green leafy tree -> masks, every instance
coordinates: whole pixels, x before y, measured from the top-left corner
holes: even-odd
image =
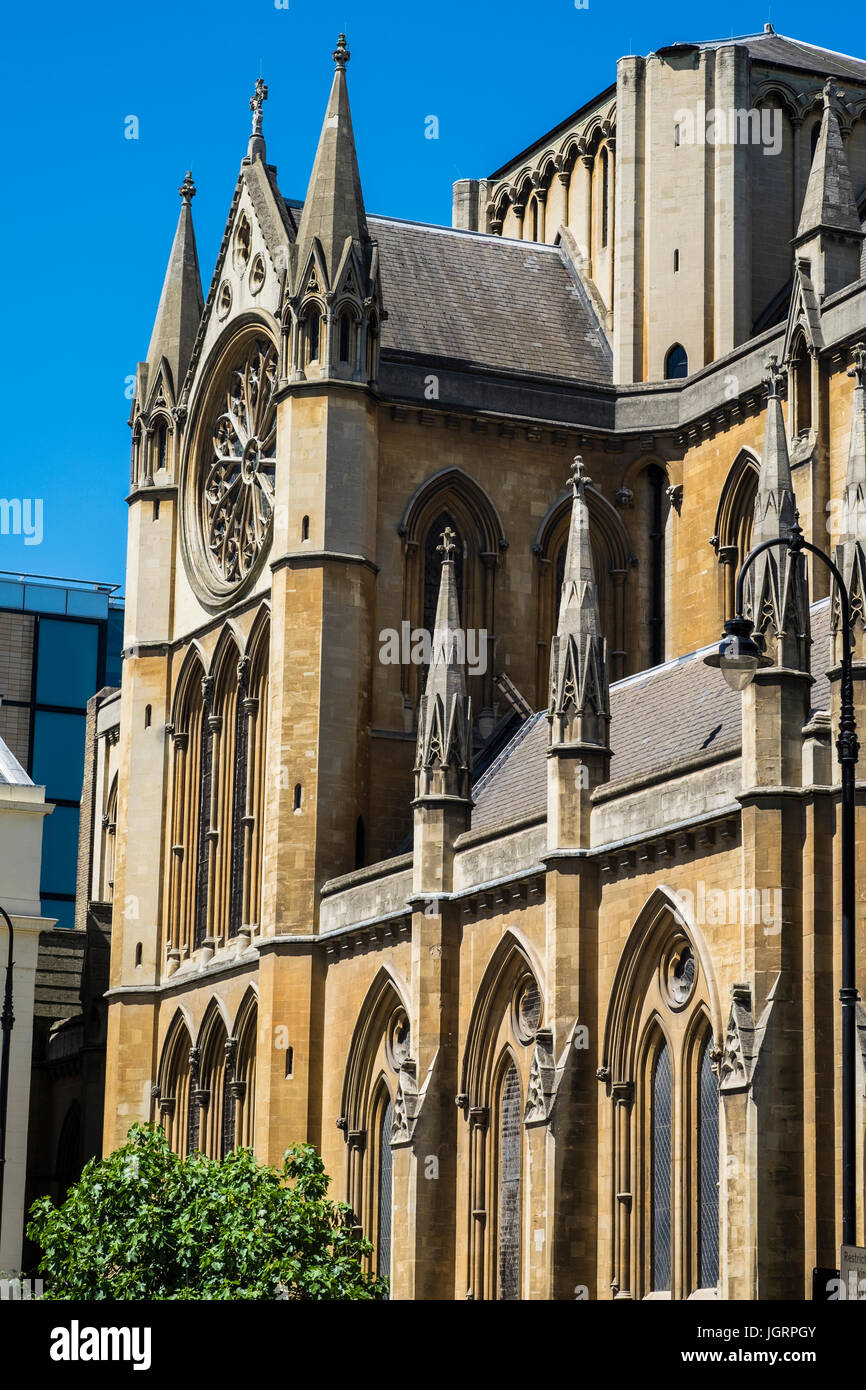
[[[28,1235],[42,1250],[39,1269],[45,1280],[47,1299],[138,1300],[343,1300],[388,1298],[387,1282],[364,1271],[364,1259],[373,1248],[360,1234],[350,1207],[327,1199],[328,1180],[321,1158],[310,1145],[296,1145],[287,1152],[281,1169],[258,1164],[251,1150],[238,1149],[219,1162],[196,1153],[184,1158],[174,1153],[161,1129],[136,1123],[129,1131],[127,1144],[102,1160],[90,1160],[60,1207],[45,1197],[31,1206]]]

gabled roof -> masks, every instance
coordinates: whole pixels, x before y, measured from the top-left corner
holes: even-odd
[[[611,719],[610,742],[613,753],[610,786],[655,774],[677,776],[677,767],[705,753],[733,757],[739,752],[741,737],[741,695],[730,688],[719,671],[705,666],[703,659],[713,648],[709,646],[663,665],[620,680],[610,686]],[[528,717],[501,755],[473,788],[472,832],[546,813],[548,728],[545,711]],[[812,709],[830,710],[830,690],[826,675],[831,666],[829,601],[825,599],[812,606]]]
[[[610,384],[612,380],[611,352],[588,298],[560,248],[427,224],[368,216],[369,232],[379,246],[382,291],[387,317],[382,326],[382,353],[447,359],[469,366],[514,372],[516,363],[524,376],[553,376],[587,383]]]

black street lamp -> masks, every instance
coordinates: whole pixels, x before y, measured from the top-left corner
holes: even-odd
[[[0,1047],[0,1231],[2,1231],[3,1199],[4,1187],[9,1074],[9,1058],[12,1028],[14,1024],[12,979],[14,934],[11,920],[4,908],[0,907],[0,915],[5,921],[8,933],[8,951],[3,1008],[0,1014],[0,1032],[2,1036]]]
[[[849,595],[840,571],[827,554],[804,539],[797,512],[788,536],[780,536],[759,544],[746,556],[737,578],[735,603],[736,616],[724,622],[724,636],[717,652],[707,658],[707,664],[719,667],[733,689],[743,690],[749,683],[759,667],[772,664],[754,641],[752,621],[743,616],[744,581],[749,568],[761,553],[775,546],[785,546],[792,556],[805,550],[819,558],[831,572],[838,586],[842,635],[839,730],[836,744],[841,773],[841,860],[842,882],[841,913],[841,987],[842,1097],[842,1245],[855,1245],[856,1214],[855,1129],[856,1005],[860,997],[855,982],[855,769],[859,753],[854,708]]]

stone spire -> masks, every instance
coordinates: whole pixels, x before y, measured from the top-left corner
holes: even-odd
[[[747,613],[752,619],[757,637],[763,638],[766,651],[776,664],[798,671],[808,670],[809,616],[805,568],[802,554],[791,555],[785,547],[773,547],[760,555],[752,565],[749,575],[746,600]],[[787,536],[797,524],[798,514],[792,479],[780,393],[783,376],[776,357],[768,358],[766,383],[768,391],[765,437],[754,510],[752,547],[779,536]]]
[[[153,381],[161,359],[165,358],[171,373],[171,388],[177,397],[190,359],[203,310],[203,298],[191,209],[191,199],[197,194],[191,173],[187,172],[179,191],[182,200],[180,214],[163,286],[147,356],[148,380]]]
[[[254,93],[249,102],[249,107],[253,114],[251,135],[249,141],[247,158],[251,160],[258,159],[265,161],[266,155],[265,143],[262,131],[263,119],[263,104],[268,96],[268,87],[260,76],[256,81]]]
[[[838,118],[840,103],[839,93],[832,79],[828,79],[823,92],[824,107],[820,129],[794,244],[797,255],[810,259],[812,280],[819,295],[823,297],[859,278],[860,250],[863,236]]]
[[[577,743],[607,748],[610,713],[606,663],[606,645],[602,633],[591,551],[586,489],[591,481],[585,471],[582,460],[579,456],[574,459],[571,475],[573,499],[557,630],[553,643],[551,662],[549,716],[551,749]]]
[[[854,379],[850,436],[846,478],[835,559],[846,583],[851,600],[851,614],[860,660],[866,653],[866,345],[859,343],[853,348],[853,365],[847,374]],[[834,586],[832,614],[834,631],[839,625],[838,595]]]
[[[455,536],[449,525],[442,534],[442,542],[438,549],[442,556],[441,578],[426,686],[420,703],[415,771],[416,800],[449,798],[470,801],[471,733],[471,703],[466,692],[465,665],[465,635],[461,629],[454,565]]]
[[[297,242],[297,275],[303,276],[314,241],[319,242],[331,288],[348,238],[361,245],[369,241],[353,132],[345,69],[350,57],[345,35],[340,34],[334,54],[335,72],[299,228]]]

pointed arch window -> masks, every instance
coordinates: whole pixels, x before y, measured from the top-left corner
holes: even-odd
[[[789,372],[791,415],[790,427],[792,438],[808,435],[812,427],[812,360],[804,334],[800,332],[797,336],[791,350],[789,365]]]
[[[618,1176],[610,1194],[611,1284],[615,1297],[688,1299],[700,1289],[702,1297],[715,1297],[718,1283],[719,1237],[719,1094],[714,1069],[713,1016],[722,1029],[715,987],[705,970],[706,948],[675,914],[665,893],[656,891],[633,927],[618,964],[610,999],[601,1055],[612,1109],[609,1129],[611,1171]],[[631,1193],[632,1201],[621,1201],[617,1193]]]
[[[339,1123],[346,1142],[346,1199],[360,1227],[373,1244],[373,1254],[366,1260],[367,1268],[390,1279],[393,1255],[394,1170],[392,1144],[394,1137],[395,1103],[401,1068],[411,1063],[412,1035],[408,1013],[388,972],[383,967],[376,976],[359,1011],[348,1053],[341,1101],[342,1117]]]
[[[533,1251],[522,1247],[525,1216],[524,1151],[526,1126],[547,1123],[545,1101],[532,1093],[533,1061],[538,1065],[539,1048],[547,1058],[553,1037],[544,1026],[544,990],[515,939],[508,932],[500,941],[485,970],[470,1018],[462,1072],[460,1102],[466,1122],[460,1133],[461,1162],[466,1168],[465,1190],[468,1201],[469,1239],[466,1262],[467,1297],[476,1300],[519,1300],[532,1273]]]
[[[484,491],[460,469],[449,468],[436,475],[420,488],[409,502],[398,530],[403,539],[404,568],[403,617],[412,630],[432,631],[435,621],[442,557],[437,551],[445,525],[450,525],[458,539],[454,558],[461,626],[466,632],[488,642],[486,669],[477,676],[469,675],[474,710],[480,715],[493,706],[493,663],[490,659],[489,645],[495,632],[495,590],[500,554],[506,543],[498,517]],[[407,708],[416,709],[422,690],[422,669],[410,661],[399,666],[402,695]]]
[[[160,421],[157,427],[156,436],[156,445],[155,462],[157,470],[167,468],[168,438],[168,427],[166,421]]]
[[[602,629],[606,639],[612,681],[619,679],[635,664],[629,660],[627,625],[631,621],[627,594],[640,575],[631,576],[634,563],[630,538],[621,515],[593,487],[586,492],[590,518],[590,539]],[[552,508],[539,528],[533,550],[537,563],[538,618],[537,623],[536,704],[547,702],[551,640],[557,628],[566,558],[571,511],[571,493]]]
[[[249,991],[235,1025],[236,1046],[232,1058],[232,1072],[229,1084],[231,1097],[234,1104],[234,1145],[238,1147],[253,1148],[255,1140],[256,1049],[258,1012],[255,995]]]
[[[113,898],[115,863],[118,780],[116,774],[110,788],[102,823],[102,831],[100,865],[100,901],[111,902]]]
[[[672,1075],[670,1054],[667,1043],[663,1042],[656,1055],[652,1075],[651,1132],[651,1288],[653,1292],[669,1291],[671,1287],[672,1190]]]
[[[357,324],[355,316],[348,306],[341,311],[338,322],[338,353],[339,361],[342,365],[354,368],[357,352]]]
[[[607,248],[609,238],[609,199],[610,195],[609,184],[609,155],[606,147],[601,150],[601,248]]]
[[[158,1099],[159,1121],[171,1147],[183,1156],[190,1151],[191,1127],[190,1091],[192,1079],[191,1062],[195,1060],[189,1033],[181,1016],[177,1013],[170,1027],[163,1048],[159,1072]],[[195,1148],[195,1135],[191,1147]]]
[[[242,933],[253,934],[260,917],[263,810],[267,715],[269,623],[266,619],[256,621],[246,654],[241,658],[233,638],[226,633],[220,641],[211,674],[203,676],[198,660],[187,663],[180,679],[172,726],[173,760],[168,809],[167,961],[169,974],[198,948],[207,944],[213,949]]]
[[[665,358],[664,375],[665,380],[681,379],[688,377],[688,357],[685,349],[680,343],[676,343],[669,348]]]
[[[499,1106],[499,1164],[497,1232],[498,1298],[504,1301],[514,1301],[520,1298],[521,1147],[522,1125],[521,1089],[517,1070],[513,1062],[509,1062],[502,1079]]]
[[[722,491],[716,517],[716,529],[712,540],[722,571],[722,615],[724,620],[734,616],[736,577],[751,545],[759,472],[758,462],[750,453],[742,452],[732,465]]]

